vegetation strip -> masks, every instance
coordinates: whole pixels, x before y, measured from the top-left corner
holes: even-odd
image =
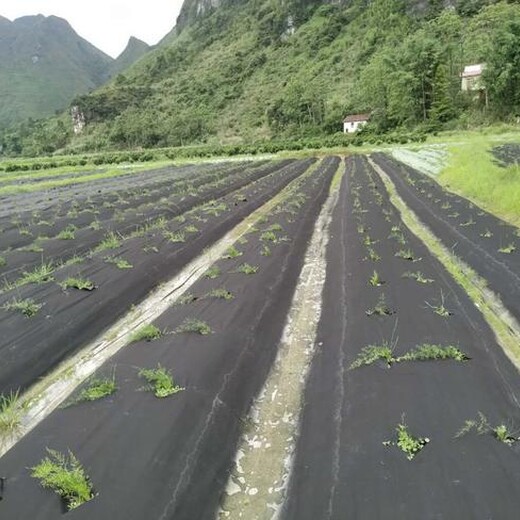
[[[321,294],[325,278],[326,266],[325,257],[331,213],[338,199],[340,181],[344,171],[344,164],[340,164],[331,184],[331,192],[316,222],[313,235],[307,251],[304,264],[293,299],[275,364],[260,394],[254,402],[247,421],[249,425],[242,437],[236,456],[235,468],[229,479],[218,518],[260,518],[266,515],[268,503],[276,511],[280,507],[284,497],[291,467],[291,460],[294,450],[303,389],[305,384],[305,376],[315,348],[314,338],[321,311]]]
[[[278,205],[291,197],[299,185],[301,176],[298,176],[272,198],[245,218],[222,238],[215,243],[203,254],[193,260],[168,282],[162,285],[144,301],[133,309],[98,338],[87,345],[79,352],[53,370],[49,375],[26,391],[17,404],[17,410],[21,410],[20,429],[16,434],[8,437],[0,437],[0,457],[5,453],[63,402],[82,382],[93,374],[102,364],[130,342],[132,335],[143,326],[153,321],[180,298],[196,281],[200,275],[208,270],[240,238],[248,233],[257,224],[258,220],[267,215]],[[319,162],[304,171],[303,176],[311,175]]]
[[[389,193],[390,200],[399,212],[404,223],[415,235],[421,239],[432,253],[467,293],[481,312],[494,333],[499,343],[508,357],[520,371],[520,326],[516,320],[502,304],[497,296],[488,289],[486,282],[458,257],[446,248],[442,243],[419,219],[410,209],[398,194],[394,184],[385,172],[369,158],[369,162],[382,179]]]

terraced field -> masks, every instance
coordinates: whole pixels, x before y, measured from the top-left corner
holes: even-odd
[[[4,195],[0,217],[1,290],[0,295],[0,442],[0,518],[48,520],[66,515],[84,519],[189,519],[514,518],[520,505],[518,452],[520,381],[518,375],[519,297],[518,231],[462,199],[446,192],[432,180],[386,156],[357,156],[171,166],[78,182],[83,176],[59,174],[70,182],[48,189],[45,174],[4,181],[31,187],[27,191]]]

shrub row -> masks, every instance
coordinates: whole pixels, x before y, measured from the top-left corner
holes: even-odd
[[[162,149],[152,149],[136,151],[110,152],[88,156],[70,156],[65,158],[45,159],[39,161],[8,163],[0,166],[0,171],[10,172],[27,171],[65,167],[84,166],[89,164],[96,165],[142,162],[164,159],[198,158],[220,156],[253,155],[286,151],[294,151],[335,147],[341,147],[388,144],[404,144],[412,142],[423,142],[426,138],[426,134],[397,133],[382,135],[371,134],[362,132],[353,136],[338,134],[327,137],[302,138],[297,140],[281,140],[261,142],[249,144],[221,145],[203,145]]]

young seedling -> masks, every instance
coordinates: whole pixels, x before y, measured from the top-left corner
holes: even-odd
[[[426,284],[433,283],[434,279],[426,278],[420,271],[414,272],[407,271],[401,276],[405,278],[409,278],[413,279],[419,283]]]
[[[67,456],[55,450],[47,449],[49,456],[43,459],[37,466],[33,467],[31,473],[32,477],[38,479],[43,487],[51,489],[57,493],[66,503],[68,510],[74,509],[86,502],[90,500],[94,497],[93,486],[83,467],[70,450]]]
[[[516,247],[514,243],[510,243],[510,244],[504,247],[499,248],[498,251],[499,252],[505,254],[509,254],[513,253],[516,249]]]
[[[467,221],[459,224],[462,227],[467,227],[476,224],[476,222],[470,217]]]
[[[487,228],[485,232],[480,234],[481,237],[486,238],[491,238],[493,235],[493,233],[488,229]]]
[[[261,249],[260,254],[263,256],[271,256],[272,253],[270,247],[265,244],[264,244]]]
[[[75,225],[71,224],[64,229],[56,236],[56,239],[65,240],[74,240],[75,238],[75,233],[77,229]]]
[[[36,253],[42,253],[44,250],[38,243],[34,242],[34,243],[24,247],[20,248],[20,251]]]
[[[175,331],[177,333],[194,333],[202,335],[208,335],[212,333],[212,330],[209,325],[205,322],[197,319],[191,319],[187,318]]]
[[[405,250],[403,248],[396,253],[395,252],[395,256],[402,259],[414,262],[421,260],[420,258],[416,258],[413,252],[409,248]]]
[[[186,233],[195,233],[199,231],[197,227],[193,225],[188,225],[183,228],[183,232]]]
[[[238,267],[236,271],[237,273],[241,273],[249,275],[254,274],[258,271],[259,267],[257,266],[251,266],[251,265],[247,263],[243,263]]]
[[[219,267],[217,266],[212,266],[205,272],[204,277],[210,279],[214,279],[218,277],[221,273],[221,271]]]
[[[363,240],[363,244],[368,247],[378,242],[377,240],[372,240],[370,236],[368,235],[366,235]]]
[[[206,295],[206,297],[208,297],[227,300],[231,300],[235,297],[234,296],[231,292],[226,289],[222,288],[218,288],[213,290]]]
[[[371,316],[375,315],[380,316],[388,316],[393,314],[393,313],[386,303],[385,295],[381,294],[375,307],[366,311],[365,311],[367,316]]]
[[[377,254],[373,248],[369,247],[368,250],[368,259],[374,262],[381,260],[381,257]]]
[[[111,256],[108,256],[104,258],[104,262],[115,265],[118,269],[124,270],[133,268],[133,265],[123,258]]]
[[[7,262],[4,256],[0,256],[0,267],[3,267],[7,265]]]
[[[167,240],[172,243],[182,243],[186,241],[185,234],[182,232],[176,232],[166,231],[167,230],[163,231],[163,237]]]
[[[160,338],[163,334],[161,330],[152,324],[148,324],[143,326],[133,333],[129,342],[133,343],[141,341],[145,341],[150,342]]]
[[[374,287],[378,287],[384,284],[385,282],[380,278],[378,273],[374,270],[372,275],[369,280],[369,284]]]
[[[436,314],[442,317],[449,317],[453,315],[453,313],[447,309],[444,305],[444,297],[441,291],[441,303],[437,305],[432,305],[428,302],[425,302],[427,306],[431,308],[435,314]]]
[[[4,304],[1,308],[7,311],[16,311],[20,312],[25,316],[30,318],[37,314],[37,312],[41,309],[43,305],[35,303],[33,299],[26,299],[22,300],[14,299],[12,301]]]
[[[92,291],[97,288],[92,281],[78,277],[70,277],[60,283],[63,290],[65,290],[69,288],[73,288],[79,290],[88,291]]]
[[[270,242],[275,243],[279,240],[277,240],[277,235],[272,231],[266,231],[261,234],[260,239],[261,241],[266,242]]]
[[[146,380],[149,385],[144,389],[152,391],[157,398],[165,398],[180,392],[185,389],[175,384],[171,373],[159,364],[156,369],[141,369],[138,374],[138,375]]]
[[[225,259],[231,259],[236,258],[242,256],[243,253],[236,248],[235,246],[231,246],[226,252],[224,256],[222,257]]]
[[[455,437],[459,438],[469,433],[474,430],[478,435],[491,434],[497,440],[508,445],[511,445],[520,439],[515,432],[513,432],[503,423],[496,426],[492,427],[486,417],[480,412],[478,414],[478,419],[474,420],[466,420],[464,426],[456,433]]]
[[[9,393],[8,395],[0,394],[0,438],[16,434],[21,428],[22,409],[19,400],[19,391]]]
[[[397,436],[397,441],[386,441],[382,443],[386,446],[395,445],[404,452],[408,460],[412,460],[430,441],[428,437],[423,438],[419,437],[415,437],[409,432],[408,427],[404,421],[404,415],[402,421],[396,428]]]
[[[145,246],[144,248],[143,246],[143,251],[148,254],[149,253],[159,253],[159,249],[155,246]]]

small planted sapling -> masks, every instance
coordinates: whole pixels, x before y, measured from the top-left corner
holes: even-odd
[[[372,275],[369,280],[369,284],[374,287],[378,287],[386,283],[385,282],[385,281],[381,279],[379,275],[376,270],[374,270]]]
[[[19,299],[13,299],[13,300],[3,305],[2,308],[7,311],[16,311],[20,312],[25,316],[30,318],[37,314],[40,309],[42,308],[43,304],[38,304],[31,299],[17,300]]]
[[[258,271],[259,267],[257,266],[253,266],[247,263],[243,263],[238,267],[236,271],[237,273],[241,273],[249,275],[254,274]]]
[[[388,316],[393,314],[393,311],[387,306],[385,295],[381,294],[375,307],[366,311],[365,311],[367,316]]]
[[[430,439],[426,437],[415,437],[411,434],[405,421],[403,415],[401,423],[396,426],[397,437],[397,441],[386,441],[382,443],[386,446],[396,446],[406,455],[407,459],[411,461],[430,441]]]
[[[174,383],[171,373],[159,364],[155,369],[141,369],[138,374],[138,376],[146,380],[148,384],[144,389],[147,390],[152,391],[157,398],[165,398],[183,391],[185,389]]]
[[[202,335],[208,335],[212,333],[212,329],[210,327],[206,322],[196,319],[192,319],[187,318],[183,322],[175,331],[177,333],[194,333]]]
[[[63,290],[65,290],[69,288],[73,288],[78,290],[87,291],[92,291],[97,288],[92,281],[78,277],[70,277],[60,283]]]

